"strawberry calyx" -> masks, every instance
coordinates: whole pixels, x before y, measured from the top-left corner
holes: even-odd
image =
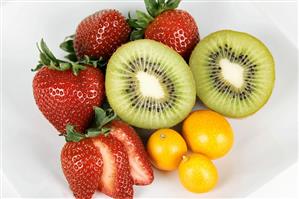
[[[62,71],[66,71],[67,70],[72,69],[73,73],[73,74],[77,76],[80,70],[82,70],[86,69],[86,65],[85,67],[82,63],[76,62],[70,62],[62,60],[56,58],[52,52],[50,50],[42,38],[40,44],[37,44],[37,47],[40,53],[40,59],[36,68],[31,70],[32,71],[36,71],[42,68],[43,67],[47,67],[50,69]]]
[[[144,0],[146,8],[149,14],[154,18],[161,14],[163,12],[167,10],[169,10],[176,9],[178,6],[180,2],[180,0],[148,0]]]
[[[78,60],[78,58],[76,55],[76,53],[74,47],[74,40],[75,36],[74,34],[66,37],[65,37],[64,41],[59,45],[60,48],[67,53],[69,54],[63,57],[70,61],[74,62],[78,62],[87,64],[92,65],[95,67],[101,68],[105,66],[107,64],[107,60],[105,60],[101,57],[98,59],[93,59],[86,55],[84,56],[82,60]]]
[[[104,110],[104,109],[98,107],[94,107],[95,115],[93,127],[88,129],[87,130],[85,134],[75,131],[75,129],[73,125],[69,124],[67,124],[66,129],[66,134],[62,134],[64,135],[67,142],[78,142],[84,139],[89,138],[95,137],[101,134],[108,136],[110,131],[110,128],[106,127],[106,123],[107,125],[108,123],[116,118],[116,115],[113,110],[109,108],[109,109]]]
[[[95,67],[98,67],[101,63],[101,67],[103,65],[103,61],[102,59],[98,60],[92,60],[87,56],[85,56],[83,60],[77,61],[68,61],[57,59],[55,56],[48,47],[44,40],[42,38],[39,45],[37,42],[37,47],[40,53],[39,57],[40,59],[37,64],[36,68],[30,70],[34,72],[42,68],[43,67],[47,67],[50,69],[61,71],[65,71],[71,69],[74,75],[78,75],[80,70],[84,70],[86,69],[86,65],[91,65]]]
[[[144,1],[148,14],[138,10],[136,12],[136,18],[132,18],[129,12],[127,21],[130,27],[133,29],[131,33],[130,38],[131,41],[143,38],[145,30],[148,26],[154,19],[156,17],[166,10],[170,10],[175,9],[177,8],[180,2],[180,0],[144,0]]]

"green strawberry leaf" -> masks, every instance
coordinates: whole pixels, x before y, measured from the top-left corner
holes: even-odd
[[[77,76],[78,75],[80,70],[85,70],[86,68],[87,67],[80,64],[78,64],[74,62],[70,64],[73,66],[71,67],[73,72],[73,74]]]
[[[149,24],[150,23],[154,20],[151,16],[141,11],[137,10],[136,13],[136,18],[132,18],[129,12],[127,21],[131,28],[132,26],[133,30],[130,35],[130,39],[131,41],[139,39],[142,39],[144,36],[144,32],[146,28]]]
[[[157,16],[156,13],[157,8],[158,10],[158,3],[154,0],[144,0],[144,1],[146,8],[147,11],[153,18]]]
[[[87,131],[86,137],[90,138],[98,136],[100,133],[101,135],[101,131],[97,128],[89,128]]]
[[[166,3],[167,10],[168,9],[176,9],[178,6],[180,2],[180,0],[168,0]]]
[[[144,31],[146,30],[142,29],[136,29],[138,30],[134,30],[131,32],[130,39],[132,41],[140,39],[142,39],[144,35]]]
[[[83,59],[83,60],[80,61],[80,63],[84,64],[91,65],[97,68],[104,68],[107,64],[106,60],[104,60],[101,56],[99,59],[95,60],[96,59],[91,59],[89,56],[85,55]]]
[[[91,128],[87,130],[86,138],[87,136],[87,138],[98,137],[96,136],[103,134],[101,135],[108,136],[111,129],[106,127],[104,127],[100,129],[96,128]]]
[[[130,27],[135,28],[141,28],[137,22],[137,19],[131,19],[133,18],[129,19],[131,18],[127,19],[127,23],[128,23]]]
[[[59,66],[59,68],[63,71],[67,70],[71,68],[71,64],[69,63],[60,63]]]
[[[96,136],[100,134],[104,134],[105,135],[109,133],[110,129],[111,128],[104,126],[116,118],[116,114],[114,112],[111,108],[103,109],[98,107],[94,107],[95,115],[95,117],[93,123],[94,123],[92,128],[89,128],[87,131],[87,137],[92,137]]]
[[[47,66],[49,69],[62,71],[63,70],[59,67],[60,66],[55,63],[57,62],[55,62],[51,60],[50,59],[50,64],[47,65]]]
[[[94,127],[87,129],[85,134],[81,134],[80,132],[76,132],[74,126],[70,124],[67,124],[66,129],[66,134],[62,134],[67,142],[78,142],[84,139],[88,138],[92,138],[97,136],[101,134],[105,136],[108,136],[111,129],[110,128],[105,126],[105,125],[116,118],[116,115],[113,110],[109,108],[105,110],[101,108],[97,107],[94,107],[95,115],[94,123],[95,123]]]
[[[165,0],[158,0],[158,5],[164,5],[165,4]]]
[[[45,54],[41,53],[40,56],[41,63],[44,63],[45,65],[49,65],[51,61],[49,60]]]
[[[66,135],[64,135],[67,142],[77,142],[81,141],[81,140],[86,138],[85,135],[75,131],[74,126],[69,124],[67,124],[66,129]]]
[[[46,56],[51,60],[52,60],[52,61],[57,63],[58,61],[51,51],[50,50],[46,44],[43,39],[41,39],[40,46],[41,50],[44,54]]]
[[[103,110],[103,109],[98,107],[94,107],[95,115],[95,124],[98,129],[100,129],[102,128],[111,121],[115,119],[116,117],[116,115],[112,109]]]
[[[136,14],[137,21],[144,21],[148,23],[152,21],[154,18],[147,14],[141,11],[138,10],[137,9]]]
[[[97,127],[102,126],[102,122],[106,116],[106,112],[102,109],[98,107],[94,107],[95,115],[95,124]]]
[[[84,66],[84,63],[80,61],[66,61],[57,59],[54,55],[50,50],[42,38],[41,41],[39,45],[37,44],[38,51],[40,52],[40,56],[39,54],[40,59],[38,62],[38,64],[35,69],[31,69],[31,71],[36,71],[42,68],[43,67],[47,67],[50,69],[62,71],[65,71],[71,69],[74,75],[78,75],[80,70],[82,70],[86,69],[86,66]],[[64,48],[68,48],[70,47],[65,46],[69,44],[63,44],[62,47]],[[72,55],[74,59],[74,54],[72,54]]]
[[[75,52],[74,49],[73,44],[73,40],[69,39],[70,40],[65,40],[65,41],[61,43],[59,47],[63,50],[69,53],[73,53]]]
[[[74,62],[78,61],[77,57],[75,53],[70,53],[67,55],[63,57],[65,58],[73,62]]]
[[[104,134],[105,137],[108,136],[111,129],[109,128],[103,127],[101,130],[101,134]]]
[[[72,35],[65,37],[64,41],[58,46],[64,51],[68,53],[69,54],[64,57],[69,60],[74,62],[78,61],[75,51],[73,43],[75,35]]]
[[[38,71],[40,69],[45,65],[40,63],[33,69],[30,70],[33,72]]]
[[[40,54],[39,53],[40,62],[39,60],[37,66],[33,69],[30,70],[33,72],[34,72],[38,70],[44,66],[45,65],[49,65],[50,63],[50,61],[47,56],[43,53],[38,44],[37,42],[36,44],[37,48]]]

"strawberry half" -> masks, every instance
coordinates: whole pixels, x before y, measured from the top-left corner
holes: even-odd
[[[67,123],[75,126],[76,130],[80,132],[84,132],[90,123],[93,117],[93,107],[101,105],[105,96],[104,85],[104,76],[100,70],[90,65],[87,61],[80,63],[68,62],[59,60],[52,54],[43,40],[42,39],[40,46],[40,57],[41,59],[36,69],[38,71],[34,77],[33,84],[33,92],[36,103],[41,112],[60,133],[65,133]]]
[[[125,17],[118,11],[110,9],[106,9],[97,12],[87,17],[81,21],[77,28],[74,40],[74,49],[78,58],[81,59],[86,55],[93,59],[98,59],[101,57],[108,59],[117,48],[121,45],[129,40],[130,28],[126,21]]]
[[[133,179],[135,185],[148,185],[153,181],[154,177],[152,168],[146,152],[144,148],[143,144],[139,137],[133,128],[127,124],[119,120],[113,120],[109,125],[110,130],[109,133],[111,136],[116,138],[123,143],[125,149],[128,154],[130,166],[130,172]]]
[[[93,138],[93,142],[102,155],[104,164],[103,169],[103,173],[99,182],[99,186],[98,187],[100,191],[111,197],[116,198],[133,198],[133,181],[130,172],[129,162],[127,153],[122,143],[113,137],[109,135],[107,136],[103,135],[99,135],[98,137]]]
[[[187,60],[188,60],[191,53],[194,48],[199,41],[199,37],[198,28],[196,23],[194,19],[188,12],[181,10],[176,10],[181,0],[164,0],[160,1],[150,0],[144,0],[148,14],[138,11],[136,11],[136,19],[129,17],[128,23],[133,29],[130,39],[133,40],[143,38],[150,39],[158,41],[167,45],[176,51]]]
[[[102,156],[98,150],[94,145],[91,139],[86,139],[79,142],[67,142],[64,146],[61,152],[61,163],[64,174],[67,180],[74,195],[78,199],[90,199],[97,189],[98,187],[98,183],[101,177],[103,170],[103,163]]]

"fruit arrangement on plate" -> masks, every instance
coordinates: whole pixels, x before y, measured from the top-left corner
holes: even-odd
[[[74,35],[67,37],[59,47],[68,53],[64,59],[59,59],[52,53],[43,39],[38,45],[40,59],[37,66],[31,71],[36,71],[33,81],[33,95],[39,109],[48,121],[56,128],[59,135],[65,138],[66,142],[61,151],[61,167],[75,198],[82,199],[90,199],[97,190],[113,198],[133,198],[134,194],[133,185],[150,185],[155,178],[152,166],[162,171],[169,172],[177,169],[179,180],[187,190],[197,193],[208,192],[216,186],[218,179],[217,170],[212,160],[225,156],[232,148],[234,140],[233,129],[225,117],[242,118],[257,112],[268,100],[274,87],[275,75],[274,60],[268,48],[255,37],[247,33],[231,30],[220,30],[211,34],[200,40],[199,30],[195,20],[187,11],[177,9],[180,0],[144,0],[147,12],[136,11],[133,17],[129,12],[127,20],[119,11],[112,9],[101,10],[87,17],[80,22]],[[146,141],[142,142],[134,127],[155,130]],[[208,109],[192,111],[197,97]],[[182,122],[181,133],[171,129],[176,125]]]

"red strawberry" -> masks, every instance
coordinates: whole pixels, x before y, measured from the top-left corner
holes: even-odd
[[[65,128],[67,124],[71,124],[75,126],[76,130],[80,132],[84,132],[93,117],[93,107],[101,105],[105,96],[104,91],[104,76],[100,70],[91,66],[84,66],[77,63],[69,63],[56,59],[42,40],[41,45],[41,61],[37,68],[37,69],[41,68],[36,74],[33,81],[33,92],[36,103],[39,109],[55,128],[61,133],[65,133]],[[78,70],[82,70],[79,73]]]
[[[129,162],[127,153],[123,145],[120,141],[109,135],[107,136],[103,135],[99,135],[98,137],[93,138],[93,142],[102,155],[104,164],[103,165],[103,173],[99,182],[99,190],[109,196],[115,198],[133,198],[133,181],[130,174]]]
[[[112,10],[108,9],[99,11],[81,21],[77,28],[74,40],[74,47],[76,54],[79,59],[83,58],[84,54],[94,59],[98,59],[101,57],[108,59],[117,48],[124,43],[128,41],[130,32],[130,28],[126,21],[125,17],[117,10]]]
[[[154,179],[153,172],[150,161],[149,160],[147,154],[141,141],[134,129],[125,123],[119,120],[114,120],[108,125],[111,129],[109,133],[112,136],[116,138],[123,143],[125,149],[128,154],[130,166],[130,172],[135,184],[138,185],[147,185],[151,183]]]
[[[86,139],[79,142],[67,142],[64,146],[61,153],[61,163],[64,174],[67,180],[74,195],[78,199],[90,199],[98,187],[98,183],[101,177],[103,169],[103,162],[102,157],[98,150],[94,145],[91,139]]]
[[[199,37],[198,28],[195,21],[191,15],[187,12],[182,10],[175,10],[181,0],[170,0],[166,1],[164,0],[156,2],[155,0],[145,0],[145,4],[149,15],[146,14],[139,11],[136,12],[137,19],[133,19],[129,17],[129,22],[130,26],[134,28],[131,34],[131,40],[142,38],[144,33],[144,38],[149,39],[155,40],[163,43],[167,45],[175,50],[187,60],[188,60],[191,53],[195,46],[199,41]]]
[[[197,26],[195,21],[191,15],[187,12],[182,10],[170,10],[164,12],[157,17],[147,28],[145,32],[145,38],[154,40],[159,41],[169,46],[175,50],[185,58],[188,59],[193,49],[199,41],[199,35]]]
[[[80,198],[91,198],[97,188],[105,194],[114,198],[133,198],[133,188],[134,182],[132,178],[131,173],[133,174],[136,183],[145,185],[151,183],[153,179],[153,172],[149,163],[142,143],[138,136],[133,129],[125,123],[117,120],[114,120],[116,116],[111,109],[104,110],[95,106],[95,119],[93,124],[93,128],[89,128],[85,134],[76,132],[73,126],[67,125],[67,132],[65,135],[67,143],[62,150],[61,159],[64,173],[74,193],[75,197]],[[87,173],[88,169],[94,169]]]

